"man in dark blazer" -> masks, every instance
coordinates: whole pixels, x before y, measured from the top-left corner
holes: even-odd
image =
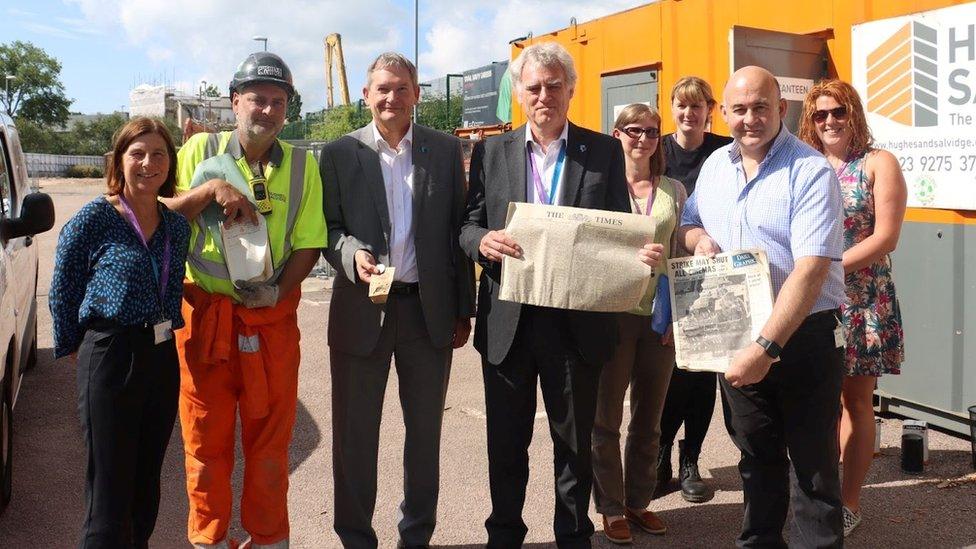
[[[370,66],[364,97],[373,114],[372,123],[325,146],[320,159],[329,242],[325,256],[337,271],[330,308],[328,333],[332,376],[333,454],[335,493],[335,530],[346,548],[376,548],[378,540],[371,524],[376,499],[377,457],[381,413],[391,360],[394,356],[406,433],[404,453],[404,493],[399,524],[400,547],[427,547],[435,526],[439,479],[439,449],[442,417],[453,349],[464,345],[470,332],[474,290],[471,263],[460,249],[456,238],[463,218],[465,199],[461,150],[458,138],[411,123],[412,108],[419,99],[416,68],[400,54],[384,53]],[[394,282],[386,304],[374,304],[368,297],[369,280],[386,267],[394,268]]]
[[[630,212],[623,154],[618,140],[568,123],[567,114],[576,79],[572,59],[562,47],[552,42],[528,46],[510,66],[517,97],[528,119],[527,125],[477,144],[472,157],[466,218],[460,236],[461,246],[470,257],[482,265],[474,346],[482,354],[486,401],[489,466],[492,512],[486,522],[489,548],[520,548],[527,530],[522,515],[528,472],[528,453],[536,411],[536,378],[541,387],[553,442],[556,483],[554,529],[558,547],[589,547],[594,528],[587,515],[592,481],[590,442],[601,365],[611,357],[616,341],[616,320],[609,314],[551,309],[498,300],[502,256],[520,257],[522,250],[503,230],[509,202],[529,202]]]

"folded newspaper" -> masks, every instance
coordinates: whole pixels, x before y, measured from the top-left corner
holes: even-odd
[[[712,258],[696,256],[668,260],[668,273],[671,283],[672,315],[677,367],[687,370],[724,373],[728,368],[735,353],[755,340],[771,314],[774,301],[766,252],[759,250],[741,250],[719,254]]]
[[[239,281],[254,282],[263,282],[272,278],[274,271],[270,246],[268,240],[268,229],[263,215],[257,215],[258,223],[254,224],[247,221],[239,221],[230,225],[225,222],[220,224],[220,230],[223,248],[224,259],[231,279],[236,286]]]
[[[652,269],[637,259],[637,250],[654,239],[655,223],[649,216],[589,209],[521,203],[510,203],[505,232],[514,239],[523,250],[523,258],[504,257],[499,299],[527,304],[565,309],[605,312],[622,312],[634,309],[652,282]]]

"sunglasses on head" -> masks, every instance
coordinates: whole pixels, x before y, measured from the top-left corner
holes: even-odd
[[[643,134],[649,139],[658,138],[660,135],[660,129],[651,127],[647,128],[643,128],[636,126],[628,126],[620,129],[623,132],[633,139],[639,139]]]
[[[840,106],[836,108],[824,110],[817,110],[812,113],[811,117],[813,121],[818,123],[826,121],[829,115],[831,115],[838,120],[847,118],[848,112],[846,106]]]

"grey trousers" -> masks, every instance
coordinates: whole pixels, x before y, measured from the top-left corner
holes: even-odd
[[[625,506],[636,510],[643,509],[650,503],[656,482],[656,464],[660,444],[660,420],[674,364],[674,347],[661,345],[661,336],[651,330],[649,317],[622,313],[619,317],[619,343],[612,360],[603,367],[599,384],[597,407],[592,439],[592,455],[594,475],[594,501],[598,512],[604,515],[623,515]],[[623,464],[621,459],[620,436],[624,398],[629,385],[631,389],[630,402],[631,419],[627,431]]]
[[[408,546],[428,544],[435,526],[439,484],[439,452],[443,412],[452,356],[452,347],[434,348],[427,333],[419,298],[415,295],[392,295],[387,305],[387,312],[378,344],[372,355],[364,357],[331,350],[333,447],[333,467],[335,503],[334,528],[346,549],[375,549],[378,541],[371,523],[376,501],[378,443],[383,402],[392,356],[396,369],[405,428],[404,467],[404,497],[400,505],[399,537]]]

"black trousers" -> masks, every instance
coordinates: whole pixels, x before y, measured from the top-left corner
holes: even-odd
[[[532,437],[536,411],[537,378],[541,388],[553,445],[555,493],[554,534],[559,548],[589,548],[594,528],[588,514],[592,483],[591,438],[595,412],[600,366],[584,362],[571,341],[563,312],[526,306],[523,310],[512,348],[504,361],[499,366],[483,361],[486,403],[489,474],[492,511],[486,522],[489,548],[520,548],[527,531],[522,515],[529,472],[528,448]]]
[[[786,547],[782,532],[790,503],[793,511],[790,546],[806,548],[843,547],[842,508],[838,470],[839,453],[837,429],[841,388],[845,373],[843,347],[835,347],[833,331],[838,322],[832,310],[809,316],[784,347],[780,362],[773,364],[767,376],[759,383],[736,389],[721,377],[724,416],[728,431],[741,453],[739,468],[743,482],[745,507],[742,531],[736,543],[738,547]]]
[[[677,432],[683,422],[685,427],[684,435],[685,447],[696,452],[700,449],[707,434],[715,406],[717,375],[710,372],[691,372],[674,367],[662,414],[660,443],[662,448],[673,444]]]
[[[80,544],[82,548],[146,548],[155,525],[160,497],[160,474],[164,456],[173,428],[178,405],[179,375],[178,357],[173,339],[155,346],[152,328],[126,328],[100,326],[87,331],[78,353],[79,410],[88,454],[85,489],[86,511]]]

